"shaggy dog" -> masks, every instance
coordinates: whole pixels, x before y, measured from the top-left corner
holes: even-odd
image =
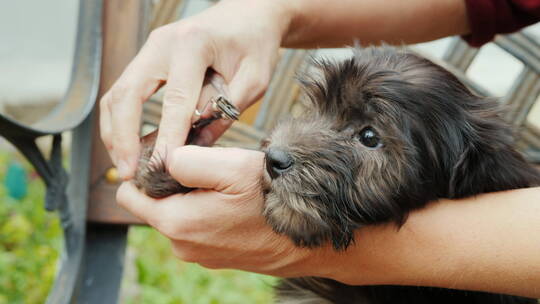
[[[335,250],[344,250],[354,242],[354,231],[363,226],[393,221],[398,227],[406,221],[408,213],[440,198],[461,198],[481,193],[528,187],[540,185],[540,174],[514,149],[512,129],[502,120],[496,101],[473,95],[455,76],[439,66],[414,54],[387,47],[356,50],[352,58],[337,63],[324,60],[314,63],[320,72],[301,80],[311,107],[303,117],[286,121],[278,125],[264,144],[266,173],[261,177],[265,200],[263,213],[269,224],[278,233],[288,236],[297,246],[314,248],[330,242]],[[397,286],[350,286],[323,278],[295,278],[283,280],[277,288],[278,303],[390,303],[537,303],[532,299],[487,293],[436,288]],[[151,176],[143,183],[148,189],[155,185]]]

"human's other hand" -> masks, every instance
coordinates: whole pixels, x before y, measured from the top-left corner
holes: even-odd
[[[263,198],[259,181],[262,175],[264,155],[262,152],[228,148],[208,148],[193,146],[185,146],[176,149],[171,155],[169,169],[173,177],[185,186],[200,188],[186,194],[179,194],[157,200],[152,199],[139,192],[131,182],[126,182],[120,187],[117,197],[118,203],[169,238],[175,255],[184,261],[195,262],[209,268],[232,268],[280,276],[322,275],[321,270],[325,269],[323,256],[328,249],[310,250],[295,247],[288,238],[275,234],[266,223],[262,213]]]
[[[258,99],[266,89],[277,58],[277,52],[288,21],[287,12],[282,1],[225,0],[197,15],[159,28],[152,32],[144,46],[112,87],[103,97],[100,103],[100,126],[102,139],[123,180],[133,177],[140,151],[139,140],[140,119],[143,103],[165,83],[162,114],[155,152],[163,155],[184,143],[190,128],[192,116],[196,108],[206,70],[211,68],[226,80],[229,90],[229,98],[241,111]],[[199,144],[211,144],[230,126],[230,121],[217,121],[201,132]]]

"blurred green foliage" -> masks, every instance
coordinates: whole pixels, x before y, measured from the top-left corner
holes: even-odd
[[[182,304],[259,304],[272,303],[272,287],[276,281],[276,278],[244,272],[229,270],[207,270],[196,264],[183,263],[174,258],[168,240],[154,230],[146,227],[136,227],[131,229],[129,238],[130,252],[134,253],[135,264],[134,279],[130,277],[129,270],[127,270],[123,288],[128,299],[127,303],[151,303]],[[130,290],[133,280],[138,287],[132,295]]]
[[[58,219],[55,214],[47,213],[43,207],[44,187],[42,182],[36,178],[32,180],[28,188],[28,195],[19,200],[9,197],[4,186],[4,179],[6,168],[11,160],[11,155],[4,153],[0,153],[0,303],[42,303],[52,285],[56,271],[56,261],[60,252],[62,232]],[[26,171],[30,171],[29,165],[25,164]]]
[[[277,282],[275,278],[245,272],[229,270],[207,270],[197,265],[181,262],[173,256],[168,240],[149,227],[133,227],[129,232],[127,262],[122,289],[121,303],[198,304],[266,304],[272,302],[272,286]],[[52,285],[57,269],[57,262],[62,246],[62,232],[58,218],[55,213],[48,213],[43,209],[44,184],[32,173],[28,187],[28,195],[19,201],[9,197],[4,186],[4,178],[7,166],[14,156],[0,150],[0,304],[25,303],[43,303]],[[23,163],[28,172],[32,171],[28,164]]]

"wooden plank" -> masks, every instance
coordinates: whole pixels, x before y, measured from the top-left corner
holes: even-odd
[[[115,200],[115,196],[118,185],[106,183],[103,179],[95,188],[100,191],[93,191],[92,202],[94,202],[93,207],[88,209],[87,217],[90,222],[120,224],[144,224],[143,222],[124,209],[118,206]]]
[[[263,132],[257,130],[251,126],[240,122],[235,122],[223,135],[216,144],[218,146],[229,146],[245,148],[250,149],[254,149],[259,150],[261,141],[265,138],[266,134]]]
[[[152,16],[149,27],[150,31],[155,29],[166,24],[173,22],[177,19],[179,8],[184,5],[186,1],[180,0],[161,0],[154,4],[152,11]]]
[[[107,0],[104,4],[103,35],[104,37],[101,82],[99,93],[100,97],[110,88],[139,49],[143,38],[139,34],[146,24],[144,11],[147,7],[145,0],[126,1],[122,0]],[[115,200],[115,193],[118,185],[107,184],[104,179],[106,171],[113,166],[105,148],[100,139],[98,125],[99,113],[97,113],[93,131],[91,163],[92,161],[90,197],[87,214],[90,222],[125,224],[142,223],[119,207]]]
[[[302,66],[308,53],[302,50],[286,50],[281,58],[269,88],[264,98],[264,100],[254,125],[256,129],[267,132],[271,130],[275,124],[284,114],[289,113],[293,103],[297,99],[299,92],[299,85],[294,81],[294,77]]]
[[[456,69],[464,73],[465,73],[475,58],[479,51],[479,49],[470,47],[465,41],[459,37],[454,37],[449,48],[446,51],[444,55],[443,60]]]
[[[259,100],[251,106],[242,113],[239,119],[239,121],[244,123],[248,125],[253,125],[256,119],[260,109],[261,108],[262,100]]]

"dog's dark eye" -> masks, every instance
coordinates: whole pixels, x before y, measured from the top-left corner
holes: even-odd
[[[382,146],[382,144],[380,138],[373,128],[369,127],[365,127],[367,128],[362,129],[358,135],[357,137],[360,142],[365,146],[371,148],[377,148],[381,146]]]

